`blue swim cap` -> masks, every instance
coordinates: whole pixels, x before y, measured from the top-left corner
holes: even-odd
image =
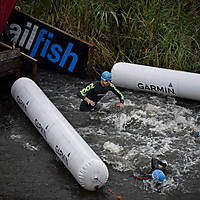
[[[107,71],[104,71],[101,76],[101,80],[111,79],[112,77],[111,78],[111,73]]]
[[[152,176],[154,181],[156,181],[163,182],[166,178],[165,174],[161,171],[161,170],[157,169],[153,171]]]

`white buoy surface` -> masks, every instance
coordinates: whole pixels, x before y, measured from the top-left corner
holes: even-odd
[[[82,187],[89,191],[93,191],[99,188],[106,183],[109,175],[107,167],[104,163],[89,146],[70,124],[64,117],[47,97],[43,92],[31,79],[25,78],[20,78],[12,85],[11,92],[12,96],[23,111],[50,146]]]
[[[199,90],[200,84],[200,74],[188,72],[179,71],[153,67],[142,65],[126,63],[116,63],[112,68],[111,72],[112,76],[112,82],[117,86],[124,88],[132,89],[137,90],[157,93],[184,98],[196,100],[200,101],[200,94]]]

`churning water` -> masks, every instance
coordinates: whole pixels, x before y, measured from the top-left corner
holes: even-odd
[[[107,164],[110,174],[109,180],[107,184],[109,188],[123,199],[129,200],[136,199],[140,200],[147,199],[199,199],[200,191],[200,147],[200,138],[195,137],[200,129],[200,103],[181,99],[153,94],[120,89],[125,97],[125,108],[122,110],[116,106],[118,99],[112,93],[108,93],[99,104],[100,109],[98,111],[89,113],[83,113],[79,111],[80,99],[76,96],[77,91],[89,82],[68,76],[42,70],[38,74],[37,83],[55,105],[83,138],[100,157]],[[56,157],[54,153],[40,135],[31,123],[13,100],[10,94],[4,94],[0,98],[0,199],[12,199],[32,200],[36,199],[83,200],[101,199],[114,200],[116,197],[103,188],[95,192],[89,192],[82,189],[60,161]],[[152,157],[156,157],[168,163],[168,178],[160,188],[156,188],[151,180],[142,181],[135,179],[133,175],[139,171],[148,171]]]

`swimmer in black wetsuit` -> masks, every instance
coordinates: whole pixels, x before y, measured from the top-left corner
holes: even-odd
[[[153,178],[154,181],[158,183],[162,183],[166,178],[167,170],[166,171],[167,164],[155,158],[152,158],[151,163],[151,169],[148,173],[144,174],[135,174],[135,176],[136,178],[141,180],[145,180]]]
[[[97,81],[90,84],[86,87],[80,90],[77,95],[83,100],[80,105],[80,111],[89,111],[93,110],[102,97],[109,91],[112,91],[115,95],[119,97],[120,101],[120,103],[116,106],[124,107],[124,97],[121,92],[117,89],[111,81],[111,73],[107,71],[105,71],[102,73],[101,80],[99,81]]]

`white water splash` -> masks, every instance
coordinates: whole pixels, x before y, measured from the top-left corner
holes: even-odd
[[[16,134],[18,135],[14,135],[14,134],[9,137],[13,140],[18,140],[22,138],[22,135]]]
[[[39,147],[41,146],[37,145],[37,146],[32,145],[23,138],[23,135],[16,134],[12,134],[10,137],[10,139],[14,140],[15,142],[19,143],[26,149],[32,151],[39,151]]]
[[[140,102],[136,103],[131,102],[130,100],[125,102],[126,107],[128,107],[125,111],[104,115],[102,121],[115,127],[110,133],[109,141],[105,142],[103,146],[105,151],[104,156],[104,160],[108,163],[112,165],[114,169],[121,171],[135,170],[139,168],[145,168],[147,164],[150,167],[150,161],[152,157],[159,157],[170,163],[172,174],[169,178],[164,190],[172,190],[182,185],[184,180],[184,175],[190,172],[192,167],[199,164],[200,161],[199,156],[200,151],[197,145],[193,134],[199,130],[199,126],[196,125],[197,116],[193,116],[193,112],[189,109],[176,105],[174,98],[168,98],[168,102],[163,102],[165,99],[155,97],[143,104]],[[118,145],[118,143],[122,144],[124,145]]]
[[[114,153],[118,154],[119,153],[122,151],[123,151],[123,147],[119,146],[121,145],[115,144],[114,143],[107,141],[109,142],[105,142],[103,146],[105,150],[111,152],[109,153]]]
[[[39,151],[39,146],[34,146],[27,142],[28,143],[25,143],[23,144],[24,148],[25,148],[31,151]]]

